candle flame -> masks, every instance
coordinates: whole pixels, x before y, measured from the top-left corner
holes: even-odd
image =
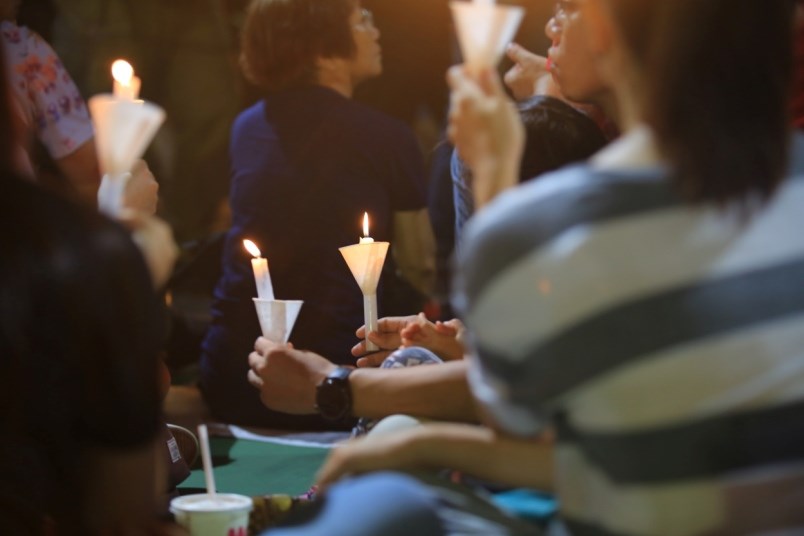
[[[113,77],[116,81],[125,86],[129,86],[131,83],[134,76],[134,70],[130,63],[119,58],[118,60],[114,61],[111,68]]]
[[[242,241],[245,248],[253,257],[257,258],[261,258],[261,252],[254,242],[250,240],[246,239]]]
[[[369,237],[369,223],[368,216],[367,212],[364,212],[363,225],[363,236],[365,237]]]

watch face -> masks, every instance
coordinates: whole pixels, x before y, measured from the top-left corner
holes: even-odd
[[[348,416],[351,411],[351,395],[348,381],[349,369],[337,369],[317,387],[316,400],[317,409],[323,417],[329,420],[339,420]]]

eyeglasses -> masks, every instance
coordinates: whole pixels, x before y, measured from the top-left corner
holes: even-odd
[[[354,26],[358,27],[357,28],[366,30],[375,28],[374,19],[373,13],[369,10],[364,8],[360,10],[360,22]]]
[[[577,12],[580,8],[580,2],[577,0],[556,0],[554,6],[553,17],[556,22],[562,23],[566,22],[567,18]]]

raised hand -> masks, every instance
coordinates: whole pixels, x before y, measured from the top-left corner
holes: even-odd
[[[452,90],[448,134],[457,149],[460,156],[469,166],[473,174],[473,190],[476,208],[482,207],[502,191],[515,185],[518,179],[520,162],[524,144],[524,128],[514,105],[507,96],[496,73],[488,68],[475,77],[471,75],[460,65],[448,70],[448,81]]]

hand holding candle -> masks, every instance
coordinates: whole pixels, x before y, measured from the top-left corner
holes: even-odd
[[[253,241],[245,239],[242,243],[246,249],[254,258],[251,262],[259,300],[260,299],[269,300],[274,300],[274,294],[268,266],[267,259],[262,258],[261,253],[259,249]]]
[[[377,330],[377,323],[378,317],[376,292],[381,272],[389,246],[389,242],[376,242],[369,236],[368,221],[368,216],[365,212],[363,223],[364,237],[360,238],[359,243],[354,245],[343,247],[339,249],[357,282],[364,296],[364,319],[367,337],[369,332]],[[368,351],[375,351],[380,349],[366,338],[366,347]]]
[[[98,193],[98,205],[100,210],[110,216],[116,217],[122,208],[125,187],[135,163],[143,155],[165,118],[164,110],[154,104],[138,100],[140,85],[140,79],[135,76],[132,66],[124,60],[116,60],[112,66],[112,75],[115,80],[113,94],[94,95],[88,102],[95,132],[95,140],[100,168],[104,175]]]

